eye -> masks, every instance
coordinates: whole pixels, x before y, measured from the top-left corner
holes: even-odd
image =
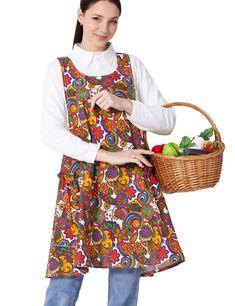
[[[119,23],[115,20],[111,22],[114,24],[116,24]]]
[[[100,20],[100,18],[98,17],[93,17],[94,20]]]

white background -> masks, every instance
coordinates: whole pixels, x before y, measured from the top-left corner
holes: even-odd
[[[112,41],[116,51],[133,54],[140,58],[154,78],[160,91],[168,101],[185,101],[193,103],[204,109],[214,120],[226,146],[221,180],[214,188],[188,193],[165,195],[168,206],[178,238],[186,259],[181,265],[146,278],[141,278],[138,306],[169,305],[193,306],[200,305],[235,305],[234,296],[234,204],[234,110],[235,96],[234,89],[235,61],[234,29],[235,25],[233,1],[201,0],[194,1],[188,0],[149,1],[123,0],[121,16],[118,29]],[[1,306],[13,305],[36,306],[43,305],[45,292],[49,280],[44,277],[49,249],[58,180],[56,175],[59,170],[62,154],[47,147],[42,143],[40,136],[40,120],[42,84],[48,64],[58,56],[66,56],[71,52],[76,22],[76,16],[79,1],[44,1],[10,1],[1,8],[1,120],[1,253],[1,278],[3,282],[0,299]],[[179,142],[183,135],[194,136],[210,126],[208,122],[200,113],[185,107],[176,107],[177,122],[172,135],[162,136],[148,132],[149,146],[169,141]],[[85,277],[80,294],[78,305],[90,305],[105,306],[107,299],[107,285],[108,269],[91,269]]]

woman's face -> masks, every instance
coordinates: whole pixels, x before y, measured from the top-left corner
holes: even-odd
[[[83,36],[81,44],[84,47],[88,50],[93,51],[101,51],[106,49],[107,43],[114,35],[117,29],[118,21],[120,12],[117,6],[109,1],[104,1],[102,0],[90,6],[90,8],[83,13],[80,8],[78,11],[78,18],[79,22],[83,25]]]

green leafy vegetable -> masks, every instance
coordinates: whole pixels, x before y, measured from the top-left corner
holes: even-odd
[[[183,155],[184,156],[189,155],[188,151],[184,148],[180,148],[178,149],[177,150],[178,156],[182,156]]]
[[[209,140],[212,135],[213,135],[214,129],[213,128],[209,128],[207,129],[202,132],[201,132],[199,136],[203,138],[205,140]]]
[[[193,137],[190,141],[190,138],[187,136],[183,136],[180,143],[180,148],[185,148],[195,146],[196,144],[192,142],[194,138]]]

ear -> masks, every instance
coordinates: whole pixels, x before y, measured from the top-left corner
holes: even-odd
[[[83,25],[83,13],[81,9],[79,8],[77,12],[77,18],[81,25],[82,23]]]

